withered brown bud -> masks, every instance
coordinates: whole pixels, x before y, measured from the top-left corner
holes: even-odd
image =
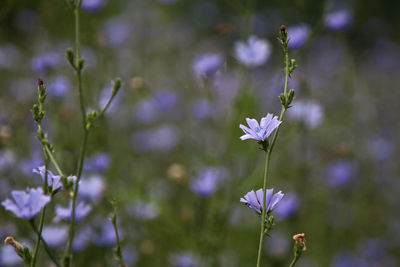
[[[23,247],[20,243],[15,240],[12,236],[8,236],[4,241],[4,243],[9,245],[13,246],[15,250],[21,250]]]
[[[286,30],[286,26],[285,25],[281,25],[280,27],[280,31],[283,32],[287,31]]]
[[[38,84],[39,86],[43,85],[43,79],[39,77],[38,80]]]
[[[293,238],[299,247],[303,249],[301,250],[304,251],[306,250],[305,239],[305,234],[303,233],[299,233],[301,234],[297,234],[293,236]]]

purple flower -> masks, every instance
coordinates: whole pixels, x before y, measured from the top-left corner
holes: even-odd
[[[85,249],[88,243],[91,239],[93,232],[92,228],[89,226],[85,226],[84,228],[77,232],[77,233],[75,236],[73,243],[73,252],[77,252],[81,251]]]
[[[174,127],[168,125],[164,125],[152,130],[147,130],[136,133],[133,136],[133,142],[135,149],[141,152],[150,152],[154,151],[163,152],[167,152],[174,148],[178,144],[179,138],[178,133]]]
[[[194,62],[193,65],[193,70],[195,74],[199,77],[213,74],[222,66],[224,58],[221,54],[216,54],[209,53],[196,57]]]
[[[102,36],[106,44],[106,45],[116,47],[121,45],[129,38],[130,32],[130,28],[128,24],[117,18],[112,18],[105,22],[102,29]]]
[[[106,222],[102,224],[100,233],[98,234],[93,236],[93,242],[97,245],[101,247],[113,246],[116,243],[116,239],[114,227],[111,221],[107,220]],[[122,233],[120,227],[119,229],[119,235],[121,239]]]
[[[95,12],[102,8],[105,5],[104,0],[82,0],[81,8],[86,11],[89,12]]]
[[[47,52],[34,57],[31,61],[31,67],[34,71],[41,72],[46,71],[49,69],[53,68],[59,64],[61,62],[62,58],[59,53],[55,52]]]
[[[6,210],[13,212],[17,217],[28,220],[32,218],[37,215],[46,204],[51,201],[50,196],[44,195],[42,188],[35,188],[29,189],[29,187],[26,191],[18,190],[12,191],[11,194],[14,201],[7,199],[2,202],[2,204]]]
[[[58,247],[62,246],[65,242],[68,236],[68,228],[66,227],[52,226],[47,226],[43,228],[42,236],[51,247]]]
[[[313,129],[320,125],[324,117],[324,112],[322,106],[318,103],[314,101],[306,101],[298,100],[294,103],[293,107],[288,110],[288,117],[295,120],[303,121],[306,126],[311,129]]]
[[[52,191],[54,191],[58,189],[62,189],[63,186],[61,181],[61,177],[57,175],[55,175],[49,170],[47,170],[48,187],[50,187]],[[45,176],[45,166],[41,166],[33,170],[33,173],[39,174],[42,178],[44,182]],[[67,179],[68,183],[70,181],[72,181],[74,184],[77,178],[76,177],[76,176],[68,176]]]
[[[176,104],[178,101],[178,97],[176,93],[166,90],[160,90],[154,94],[154,102],[157,108],[160,112],[164,112],[169,110],[173,108]]]
[[[327,167],[327,181],[330,186],[335,187],[341,187],[347,185],[354,176],[356,170],[354,165],[350,162],[345,160],[338,160]]]
[[[155,218],[159,215],[159,212],[157,206],[154,204],[149,202],[147,203],[139,201],[140,202],[135,203],[133,207],[133,215],[138,218],[145,220],[151,220]]]
[[[245,134],[239,138],[242,140],[252,139],[260,141],[263,141],[270,136],[270,135],[281,123],[281,121],[279,121],[277,116],[274,116],[270,113],[268,113],[267,116],[262,118],[260,124],[254,119],[252,119],[246,118],[247,124],[248,124],[250,128],[247,127],[241,124],[240,123],[240,128],[242,129]]]
[[[87,160],[84,169],[87,171],[98,172],[102,172],[108,169],[108,168],[110,164],[110,158],[108,154],[104,153],[96,153]]]
[[[196,119],[201,120],[212,117],[214,114],[215,116],[215,109],[213,105],[208,100],[204,99],[197,99],[192,105],[192,109],[193,117]]]
[[[298,210],[300,205],[300,201],[298,197],[295,193],[289,193],[285,195],[285,197],[280,202],[280,204],[276,207],[275,211],[274,211],[277,217],[281,219],[287,219],[292,217],[296,214]]]
[[[84,202],[78,202],[75,208],[75,219],[77,222],[80,221],[85,218],[92,209],[92,206],[87,204]],[[69,207],[65,208],[59,205],[56,206],[56,220],[54,221],[58,221],[60,218],[69,221],[71,216],[72,208],[72,200],[69,204]]]
[[[346,9],[336,11],[332,12],[326,14],[324,18],[325,24],[328,29],[335,31],[344,29],[348,26],[351,21],[352,17],[350,10]]]
[[[195,267],[199,266],[200,260],[198,256],[190,252],[179,252],[181,253],[177,253],[170,255],[169,259],[170,263],[173,267]]]
[[[142,123],[149,123],[153,122],[157,118],[159,114],[157,108],[157,107],[152,99],[144,99],[140,101],[140,102],[136,104],[134,109],[134,113],[136,120]]]
[[[217,189],[218,184],[222,182],[226,177],[226,173],[224,169],[215,167],[208,167],[199,173],[198,177],[190,183],[190,189],[195,193],[203,197],[208,197],[215,193]]]
[[[61,98],[65,96],[65,95],[68,91],[70,87],[70,82],[67,77],[62,76],[58,76],[57,78],[52,81],[48,84],[47,89],[48,93],[57,98]]]
[[[247,193],[244,197],[240,199],[240,202],[245,203],[250,209],[255,211],[260,214],[262,213],[263,193],[263,189],[260,189],[255,192],[254,190],[253,190]],[[284,194],[280,191],[274,194],[273,193],[273,188],[271,189],[267,189],[266,192],[266,207],[267,207],[266,211],[267,213],[272,211],[279,201],[283,198]]]
[[[98,203],[102,196],[104,192],[105,186],[105,184],[101,176],[95,175],[91,176],[81,180],[80,182],[79,193],[79,197],[82,197],[90,200],[94,203]]]
[[[304,45],[305,41],[306,42],[311,31],[309,25],[305,24],[300,24],[290,27],[288,27],[288,36],[289,40],[288,47],[292,49],[297,49]]]
[[[240,41],[235,42],[235,56],[238,61],[248,67],[255,67],[260,66],[266,62],[269,57],[271,53],[271,45],[268,41],[263,39],[259,39],[255,36],[250,36],[246,42]]]

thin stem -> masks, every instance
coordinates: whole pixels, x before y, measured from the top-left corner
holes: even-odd
[[[114,93],[109,99],[106,105],[100,113],[98,117],[100,117],[98,118],[102,117],[109,107],[113,100],[115,96]]]
[[[300,257],[295,256],[292,262],[290,263],[289,267],[291,267],[295,266],[296,263]]]
[[[51,151],[47,145],[44,148],[50,160],[56,169],[59,175],[63,177],[64,177],[64,175],[60,167],[59,166],[59,165],[54,157],[53,153]]]
[[[120,265],[120,266],[124,266],[123,258],[121,248],[119,234],[118,232],[117,219],[116,211],[115,210],[113,216],[116,216],[112,218],[112,222],[114,227],[116,239],[116,255],[119,261]]]
[[[266,158],[264,172],[263,192],[263,201],[261,219],[261,226],[258,252],[257,263],[257,267],[261,266],[260,265],[262,251],[262,247],[264,235],[265,227],[265,219],[266,209],[263,207],[266,207],[265,202],[266,204],[266,196],[265,191],[266,193],[267,178],[269,166],[270,156],[270,151],[269,149],[266,153]]]
[[[258,252],[257,263],[256,267],[260,266],[262,250],[263,241],[265,229],[265,221],[266,209],[265,211],[266,203],[266,193],[267,179],[268,173],[271,154],[277,138],[279,132],[280,126],[278,126],[268,147],[266,153],[266,157],[264,173],[263,190],[263,203],[262,208],[263,206],[261,217],[261,226]],[[287,93],[289,74],[289,57],[287,45],[283,47],[285,59],[285,73],[284,92],[284,96],[287,97]],[[282,104],[281,111],[279,118],[279,121],[282,121],[287,108]]]
[[[69,230],[68,243],[66,253],[64,258],[64,262],[65,266],[69,266],[72,252],[72,247],[74,238],[75,230],[75,214],[77,197],[79,188],[79,184],[81,177],[84,161],[85,156],[88,137],[88,130],[86,127],[87,123],[87,119],[85,106],[83,93],[82,88],[81,67],[79,67],[80,55],[80,49],[79,30],[80,26],[79,13],[80,2],[78,1],[74,7],[75,25],[75,63],[77,67],[76,70],[78,85],[78,92],[80,107],[82,118],[83,136],[78,163],[77,179],[75,185],[72,200],[72,204],[70,226]]]
[[[57,260],[49,246],[43,237],[43,236],[38,234],[38,230],[37,230],[33,220],[30,220],[30,223],[32,228],[34,232],[40,236],[41,241],[44,248],[50,258],[57,267],[61,267],[61,263],[60,265]]]

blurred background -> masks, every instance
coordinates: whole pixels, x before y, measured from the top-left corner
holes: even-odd
[[[265,240],[263,258],[264,266],[288,266],[292,256],[293,234],[306,232],[307,249],[297,266],[400,266],[399,152],[400,91],[396,89],[400,81],[400,30],[399,3],[367,0],[336,1],[286,0],[275,1],[237,0],[83,0],[81,24],[82,55],[86,63],[83,75],[85,98],[88,111],[102,108],[111,94],[111,80],[121,76],[124,85],[108,112],[91,133],[79,197],[92,211],[79,223],[74,248],[76,266],[117,266],[111,252],[116,240],[108,218],[112,210],[110,199],[117,198],[124,259],[131,266],[253,266],[256,262],[259,233],[259,216],[238,201],[249,191],[262,187],[264,155],[255,141],[240,141],[241,131],[238,126],[248,117],[259,119],[269,112],[279,115],[280,110],[279,95],[283,88],[283,55],[277,39],[280,25],[285,23],[290,40],[290,57],[296,59],[298,67],[292,75],[288,86],[296,91],[296,98],[282,125],[272,158],[268,187],[283,191],[285,196],[274,212],[277,224]],[[64,1],[36,0],[2,0],[0,4],[0,199],[10,198],[10,190],[41,186],[41,178],[31,170],[43,164],[40,144],[35,138],[36,126],[29,111],[36,100],[37,78],[42,77],[47,87],[45,128],[56,149],[56,156],[67,174],[75,172],[82,133],[74,73],[63,56],[67,47],[73,47],[74,29],[73,14]],[[60,193],[49,207],[44,232],[45,238],[61,255],[65,245],[68,225],[56,216],[56,207],[68,205],[68,194]],[[9,234],[32,248],[35,238],[27,222],[0,208],[0,236],[2,240]],[[0,266],[21,266],[12,248],[0,245]],[[40,255],[41,266],[51,266],[43,249]]]

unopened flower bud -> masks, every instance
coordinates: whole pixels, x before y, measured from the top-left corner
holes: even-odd
[[[282,106],[286,106],[286,98],[284,94],[282,92],[279,97],[281,102]]]
[[[121,87],[121,80],[120,78],[116,78],[113,85],[112,92],[112,96],[115,96],[118,92]]]
[[[75,57],[72,48],[68,48],[66,51],[66,55],[65,56],[66,58],[73,68],[75,68],[74,57]]]
[[[287,103],[288,106],[287,109],[289,106],[292,102],[293,101],[295,92],[294,89],[290,89],[288,94]]]
[[[78,70],[82,70],[84,68],[84,64],[85,60],[83,58],[79,58],[78,63]]]

